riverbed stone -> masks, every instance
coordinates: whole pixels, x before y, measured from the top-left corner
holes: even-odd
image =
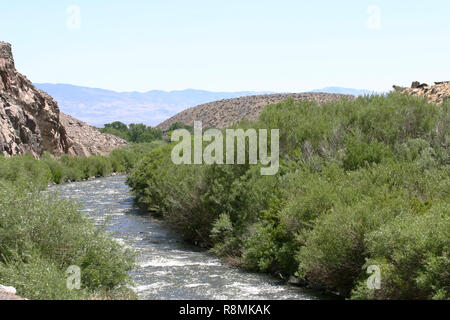
[[[14,287],[8,286],[0,285],[0,300],[26,300],[16,295],[17,291]]]

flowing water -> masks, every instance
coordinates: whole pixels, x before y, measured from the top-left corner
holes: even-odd
[[[160,221],[141,211],[133,205],[133,197],[130,193],[130,189],[125,183],[125,176],[115,176],[84,182],[71,183],[52,187],[50,191],[56,191],[61,197],[75,200],[82,204],[84,212],[92,218],[97,225],[106,225],[107,230],[111,231],[114,238],[137,251],[138,255],[139,269],[130,272],[136,284],[135,290],[142,299],[252,299],[258,300],[265,299],[317,299],[318,296],[305,289],[289,285],[268,275],[243,272],[237,268],[226,265],[213,255],[186,244]]]

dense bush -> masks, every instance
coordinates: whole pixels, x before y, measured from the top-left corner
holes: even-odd
[[[0,179],[6,180],[12,182],[23,185],[32,186],[41,190],[45,189],[52,178],[52,173],[50,168],[43,162],[38,161],[30,155],[20,155],[13,158],[0,158]]]
[[[193,127],[180,122],[174,122],[168,129],[168,131],[173,131],[179,129],[185,129],[191,132],[193,132]]]
[[[365,239],[365,244],[369,258],[368,258],[365,265],[379,265],[383,271],[382,276],[383,285],[380,290],[372,291],[367,290],[361,282],[353,294],[353,298],[408,299],[448,299],[450,284],[450,248],[449,244],[450,232],[450,209],[447,203],[441,202],[436,204],[429,210],[423,210],[414,214],[398,217],[389,224],[385,224],[380,228],[368,234]]]
[[[134,267],[134,254],[121,246],[103,231],[95,228],[93,223],[79,211],[77,207],[71,202],[60,200],[54,195],[41,195],[38,191],[25,192],[22,186],[0,180],[0,283],[16,287],[19,295],[32,299],[84,299],[96,296],[105,297],[112,294],[124,297],[133,297],[132,293],[126,286],[131,282],[127,271]],[[81,280],[82,290],[67,290],[65,270],[72,265],[77,265],[82,269]]]
[[[103,125],[105,127],[100,129],[101,132],[115,135],[121,138],[130,142],[137,143],[149,143],[158,140],[162,140],[163,134],[160,129],[153,128],[144,124],[133,124],[127,125],[121,122],[117,121],[112,123]]]
[[[294,275],[330,291],[357,299],[450,299],[450,289],[448,280],[450,236],[449,219],[450,180],[449,161],[449,100],[441,105],[430,104],[423,99],[393,93],[386,96],[361,97],[352,102],[347,100],[318,107],[313,101],[294,103],[292,99],[266,107],[257,122],[242,121],[240,128],[280,129],[280,170],[276,176],[260,176],[259,166],[241,165],[175,165],[170,161],[171,144],[156,149],[131,172],[128,180],[140,202],[152,211],[162,216],[188,240],[210,246],[216,254],[234,259],[247,268],[289,276]],[[367,290],[367,268],[371,264],[381,268],[382,281],[380,290]]]

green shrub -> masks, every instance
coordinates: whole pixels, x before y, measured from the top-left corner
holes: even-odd
[[[11,158],[3,159],[0,163],[0,178],[18,184],[25,185],[31,188],[36,188],[42,190],[46,188],[51,179],[52,174],[47,165],[43,162],[39,162],[30,155],[21,155]]]
[[[14,286],[20,295],[28,299],[37,300],[63,300],[90,299],[89,293],[86,289],[78,290],[69,290],[66,285],[67,277],[64,271],[59,268],[53,263],[45,260],[36,255],[29,257],[25,263],[19,260],[15,260],[6,264],[0,264],[0,277],[3,283]]]
[[[381,163],[383,159],[389,157],[391,153],[389,148],[385,144],[380,142],[374,141],[367,143],[358,139],[354,137],[348,137],[346,143],[346,151],[343,163],[344,168],[348,170],[354,170],[364,166],[368,164],[377,163]]]
[[[276,252],[277,248],[272,237],[273,229],[273,225],[269,224],[265,225],[261,223],[255,223],[250,229],[250,236],[245,243],[245,250],[243,256],[244,261],[247,263],[247,268],[264,272],[268,272],[274,269]]]
[[[402,299],[450,299],[450,293],[450,262],[449,258],[450,238],[450,208],[447,203],[435,203],[431,209],[405,216],[399,216],[390,223],[366,235],[365,240],[369,257],[365,265],[384,265],[380,290],[366,290],[363,283],[359,284],[353,294],[353,298]]]
[[[99,130],[103,133],[112,134],[117,136],[123,139],[133,143],[148,143],[159,140],[162,140],[163,134],[160,129],[153,128],[144,124],[133,124],[127,125],[121,122],[117,121],[112,123],[103,125],[105,127]]]
[[[215,244],[212,250],[212,252],[220,256],[234,256],[240,248],[238,241],[235,235],[234,228],[229,215],[225,214],[221,214],[217,220],[215,221],[211,230],[211,238],[214,244]]]
[[[79,211],[77,206],[71,202],[61,200],[55,195],[42,195],[37,192],[24,192],[23,187],[0,180],[0,283],[17,287],[19,295],[33,299],[68,299],[85,298],[91,295],[125,289],[130,282],[128,271],[134,267],[134,254],[120,245],[101,229],[97,229],[92,222]],[[80,266],[82,277],[81,281],[83,291],[70,291],[65,288],[66,280],[65,272],[70,265]]]

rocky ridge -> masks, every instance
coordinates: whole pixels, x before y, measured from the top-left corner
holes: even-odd
[[[128,143],[124,140],[116,136],[109,134],[104,134],[102,133],[92,126],[86,123],[72,117],[61,112],[60,115],[60,121],[67,133],[71,145],[70,152],[77,156],[87,156],[99,154],[102,155],[108,155],[113,149],[126,146]]]
[[[7,156],[28,153],[38,158],[46,151],[58,156],[65,154],[76,156],[87,156],[95,154],[106,154],[115,148],[127,145],[124,140],[100,133],[90,126],[68,116],[61,116],[59,108],[55,100],[45,92],[38,89],[23,75],[16,71],[10,43],[0,42],[0,154]]]
[[[409,89],[407,88],[393,85],[394,90],[401,93],[405,93],[410,95],[422,97],[427,97],[429,102],[438,104],[442,103],[445,99],[450,98],[450,81],[436,82],[431,86],[425,83],[421,83],[417,81],[414,81]]]
[[[305,100],[315,101],[320,105],[327,103],[334,102],[343,99],[354,99],[355,97],[351,95],[320,93],[288,93],[284,94],[279,94],[257,95],[231,99],[227,99],[204,104],[185,110],[156,126],[166,132],[172,124],[179,122],[192,126],[194,121],[203,121],[203,127],[208,127],[225,128],[245,118],[249,120],[257,120],[262,110],[268,105],[280,102],[288,98],[292,98],[296,101]]]
[[[6,155],[29,153],[38,158],[44,151],[48,151],[56,155],[61,155],[69,152],[70,147],[65,129],[59,122],[59,109],[56,102],[47,94],[35,88],[27,78],[16,71],[10,44],[2,42],[0,44],[0,154]]]

